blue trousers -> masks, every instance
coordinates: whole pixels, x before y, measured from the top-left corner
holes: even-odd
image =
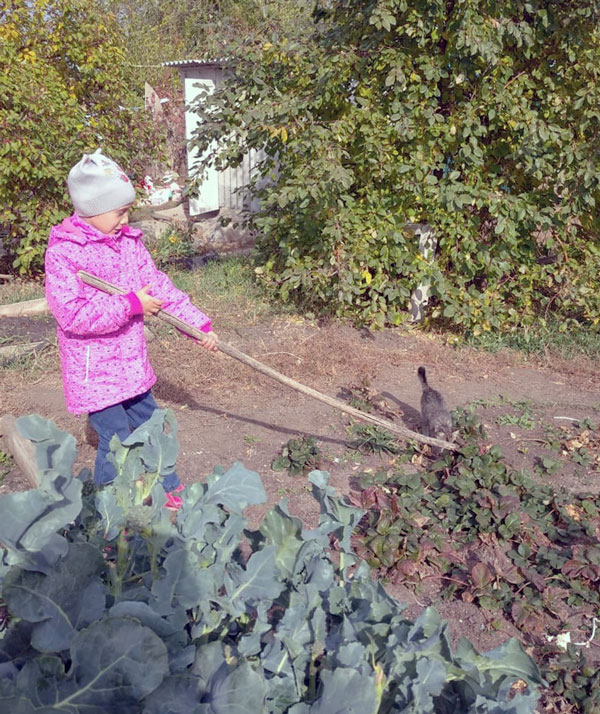
[[[112,482],[116,476],[115,468],[107,459],[110,441],[113,435],[117,434],[122,441],[126,439],[134,429],[147,421],[158,407],[150,390],[144,393],[117,404],[98,411],[89,413],[89,421],[99,437],[99,442],[94,471],[94,480],[97,485],[103,485]],[[175,471],[164,477],[163,484],[164,491],[172,491],[181,483]]]

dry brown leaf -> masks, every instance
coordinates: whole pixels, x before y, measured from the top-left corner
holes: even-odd
[[[511,689],[514,692],[523,694],[522,693],[526,692],[528,687],[527,683],[523,680],[517,680],[512,684]]]
[[[581,510],[571,504],[567,504],[565,510],[570,517],[574,520],[578,522],[581,520]]]

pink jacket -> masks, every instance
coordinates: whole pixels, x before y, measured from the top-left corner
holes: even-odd
[[[163,309],[205,332],[210,331],[210,319],[193,305],[187,295],[175,287],[167,275],[157,269],[143,242],[141,231],[125,225],[115,236],[103,234],[74,214],[51,230],[45,261],[46,279],[46,295],[50,309],[56,319],[64,389],[67,409],[76,414],[100,410],[147,391],[157,380],[148,358],[141,304],[134,292],[150,284],[150,293],[163,301]],[[109,295],[82,282],[76,275],[77,270],[84,270],[131,292],[127,295]]]

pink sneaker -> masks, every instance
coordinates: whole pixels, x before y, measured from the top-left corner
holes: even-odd
[[[171,491],[166,493],[166,498],[165,507],[170,510],[175,511],[179,510],[183,503],[181,498],[175,494],[183,491],[185,487],[182,483],[180,485]]]

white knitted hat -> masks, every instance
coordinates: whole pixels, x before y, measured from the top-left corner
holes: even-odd
[[[83,158],[70,170],[68,177],[68,190],[76,213],[83,217],[91,217],[117,209],[135,201],[135,190],[130,180],[120,167],[112,160],[102,154],[101,149],[97,149],[93,154],[84,154]]]

